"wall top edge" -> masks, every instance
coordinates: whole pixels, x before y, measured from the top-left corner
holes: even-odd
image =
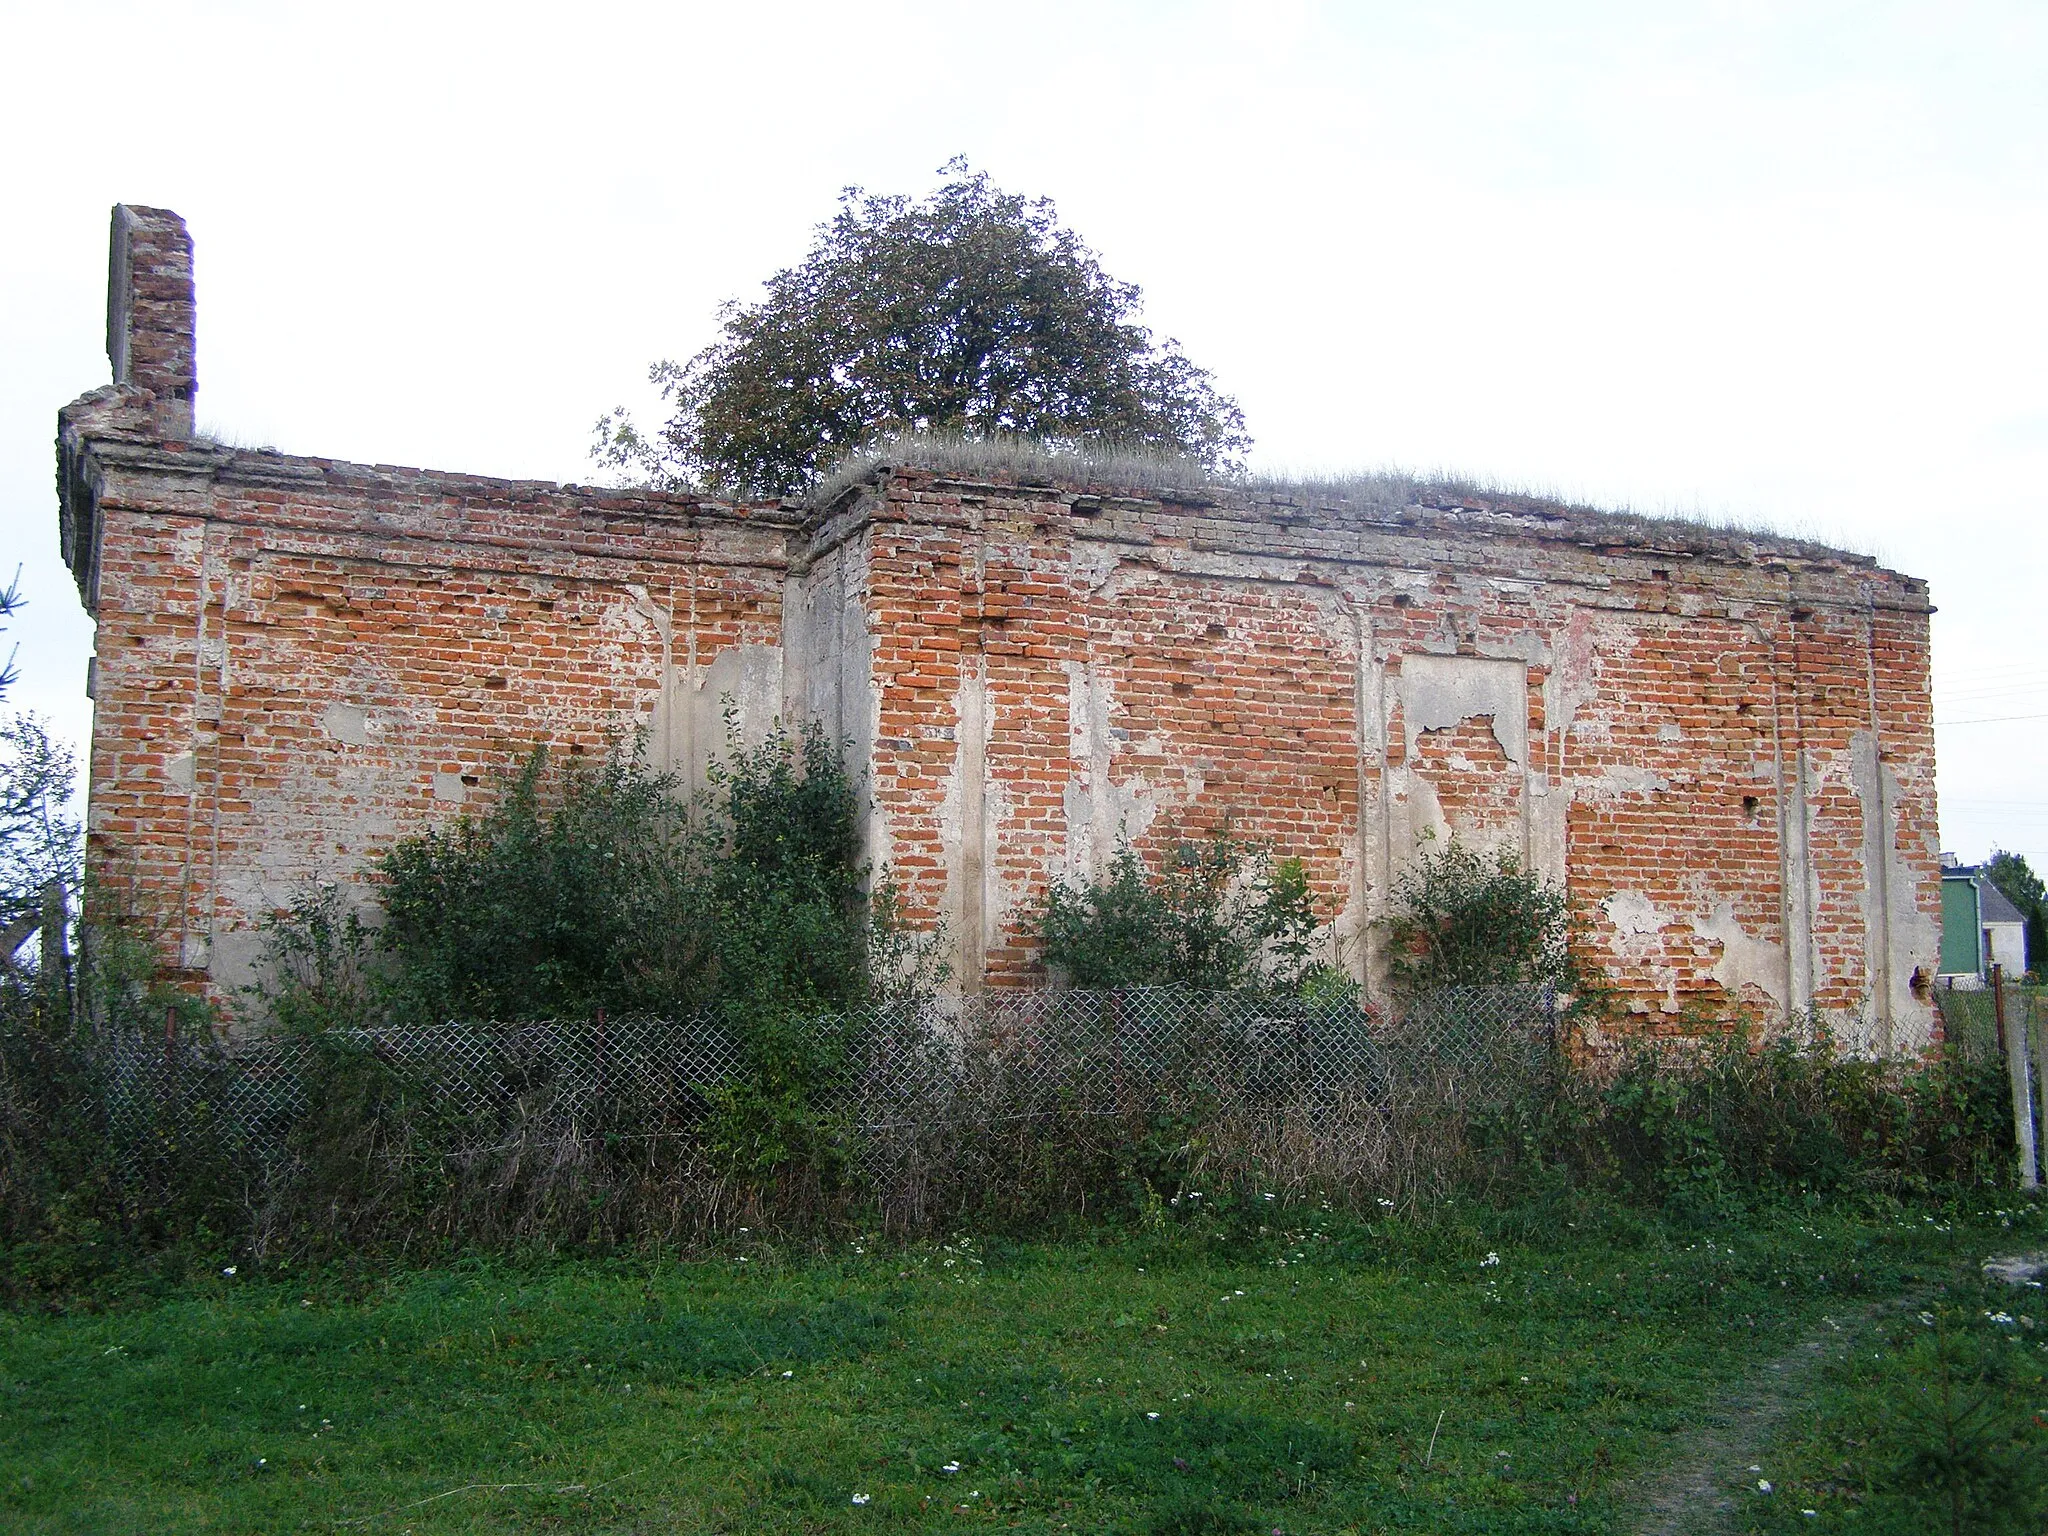
[[[1275,534],[1341,532],[1450,534],[1478,540],[1572,545],[1585,552],[1687,561],[1879,579],[1914,593],[1926,593],[1926,581],[1882,566],[1870,555],[1775,533],[1598,509],[1512,493],[1495,493],[1390,476],[1337,488],[1212,485],[1185,488],[1127,486],[1035,476],[965,475],[913,466],[882,466],[812,510],[812,524],[868,503],[895,502],[906,520],[923,520],[913,508],[932,497],[944,502],[999,498],[1026,503],[1056,503],[1069,514],[1144,525],[1156,519],[1191,517]]]
[[[805,521],[802,506],[785,500],[749,502],[727,500],[692,492],[499,477],[394,464],[375,464],[225,444],[206,438],[166,439],[133,432],[131,420],[94,421],[89,408],[77,422],[67,409],[62,447],[67,457],[92,456],[104,466],[138,474],[204,479],[223,489],[277,489],[375,498],[381,494],[401,494],[445,501],[551,505],[611,518],[732,521],[794,529]],[[89,396],[77,404],[88,407],[99,403]]]
[[[1313,536],[1339,533],[1446,536],[1486,544],[1566,545],[1592,555],[1740,566],[1767,572],[1880,581],[1924,600],[1927,582],[1880,566],[1873,556],[1778,534],[1597,509],[1518,494],[1388,476],[1331,485],[1119,486],[1086,478],[880,465],[821,500],[731,501],[695,492],[509,478],[287,453],[196,438],[168,440],[147,430],[132,387],[115,385],[91,392],[60,413],[63,458],[74,463],[88,454],[106,468],[210,482],[223,489],[274,490],[368,498],[398,494],[455,503],[542,506],[608,519],[727,522],[819,534],[828,521],[868,522],[879,512],[909,522],[944,522],[963,503],[994,499],[1044,506],[1096,526],[1099,536],[1144,536],[1177,519],[1198,518],[1212,529],[1233,525],[1268,540],[1303,536],[1297,554],[1314,560],[1331,552]]]

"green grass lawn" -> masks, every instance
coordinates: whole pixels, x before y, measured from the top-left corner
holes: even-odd
[[[390,1276],[219,1274],[90,1309],[0,1315],[0,1525],[11,1531],[864,1531],[986,1526],[1041,1531],[1602,1531],[1631,1529],[1631,1487],[1677,1453],[1723,1391],[1833,1318],[1952,1281],[1989,1251],[2043,1243],[2038,1209],[2029,1236],[1987,1218],[1869,1217],[1821,1210],[1704,1232],[1672,1230],[1588,1211],[1515,1224],[1474,1212],[1424,1228],[1296,1213],[1297,1226],[1228,1240],[1193,1230],[1040,1246],[853,1242],[796,1255],[760,1247],[697,1260],[472,1262]],[[1840,1425],[1801,1420],[1786,1465],[1823,1467],[1872,1384],[1837,1373]],[[1835,1528],[1861,1506],[1831,1494],[1823,1517],[1790,1511],[1772,1529]],[[2030,1343],[2001,1346],[2040,1370]]]
[[[1887,1309],[1841,1339],[1801,1413],[1789,1417],[1745,1489],[1736,1529],[1759,1534],[1851,1529],[1865,1536],[1911,1536],[1954,1531],[2038,1536],[2048,1524],[2048,1306],[2040,1289],[2014,1287],[1965,1274],[1923,1298],[1926,1304]]]

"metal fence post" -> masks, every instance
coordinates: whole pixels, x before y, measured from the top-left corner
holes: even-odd
[[[2021,1028],[2030,1028],[2036,1090],[2034,1100],[2036,1110],[2043,1122],[2036,1136],[2048,1136],[2048,1010],[2043,1010],[2041,995],[2037,992],[2023,994],[2027,1022]],[[2037,1139],[2036,1153],[2043,1163],[2043,1174],[2048,1177],[2048,1152]]]
[[[2027,1028],[2024,1021],[2016,1021],[2013,1028],[2007,1029],[2003,968],[1995,964],[1989,969],[1994,1001],[1994,1015],[2009,1079],[2020,1187],[2027,1190],[2038,1187],[2035,1138]]]
[[[171,1186],[170,1158],[176,1147],[182,1128],[182,1119],[176,1055],[177,1039],[177,1011],[175,1005],[166,1005],[164,1042],[165,1058],[164,1093],[160,1120],[159,1143],[161,1187],[167,1199]]]
[[[1996,1045],[2002,1059],[2008,1057],[2008,1047],[2002,979],[2002,965],[1995,963],[1990,966],[1988,975],[1994,1003],[1994,1022]]]

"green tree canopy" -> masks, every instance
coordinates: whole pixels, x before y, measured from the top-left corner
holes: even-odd
[[[15,577],[5,589],[0,589],[0,618],[11,616],[24,604],[19,592],[19,567]],[[17,648],[10,647],[6,661],[0,664],[0,699],[4,699],[6,694],[18,677],[14,664]],[[5,626],[0,626],[0,633],[5,633]]]
[[[40,717],[22,712],[0,719],[0,926],[39,911],[47,883],[57,880],[69,894],[79,889],[83,830],[69,808],[77,775],[77,757],[65,743],[52,737]]]
[[[2048,887],[2030,867],[2024,855],[1995,850],[1985,869],[1985,876],[2025,916],[2027,950],[2030,969],[2038,971],[2048,967]]]
[[[760,303],[724,305],[719,338],[686,363],[659,362],[650,370],[675,412],[657,433],[643,436],[623,407],[599,420],[593,456],[614,470],[668,485],[700,483],[739,495],[798,493],[847,452],[903,431],[944,431],[972,436],[1015,435],[1060,447],[1111,446],[1188,456],[1215,470],[1236,467],[1250,444],[1241,410],[1171,339],[1159,343],[1139,320],[1141,290],[1106,274],[1088,245],[1059,223],[1051,200],[1008,194],[957,158],[941,169],[947,181],[922,201],[848,188],[801,263],[772,275]]]

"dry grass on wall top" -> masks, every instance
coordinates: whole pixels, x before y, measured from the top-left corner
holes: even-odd
[[[1193,460],[1140,450],[1065,448],[1016,437],[973,438],[943,433],[900,434],[849,453],[814,486],[805,501],[815,510],[827,507],[885,469],[919,470],[965,479],[1203,501],[1243,500],[1397,513],[1410,508],[1478,511],[1568,525],[1569,534],[1581,541],[1652,546],[1690,553],[1754,553],[1766,550],[1811,559],[1869,564],[1873,556],[1781,530],[1760,519],[1722,516],[1659,515],[1587,505],[1544,491],[1487,478],[1391,469],[1335,474],[1253,473],[1239,476],[1219,475]]]

